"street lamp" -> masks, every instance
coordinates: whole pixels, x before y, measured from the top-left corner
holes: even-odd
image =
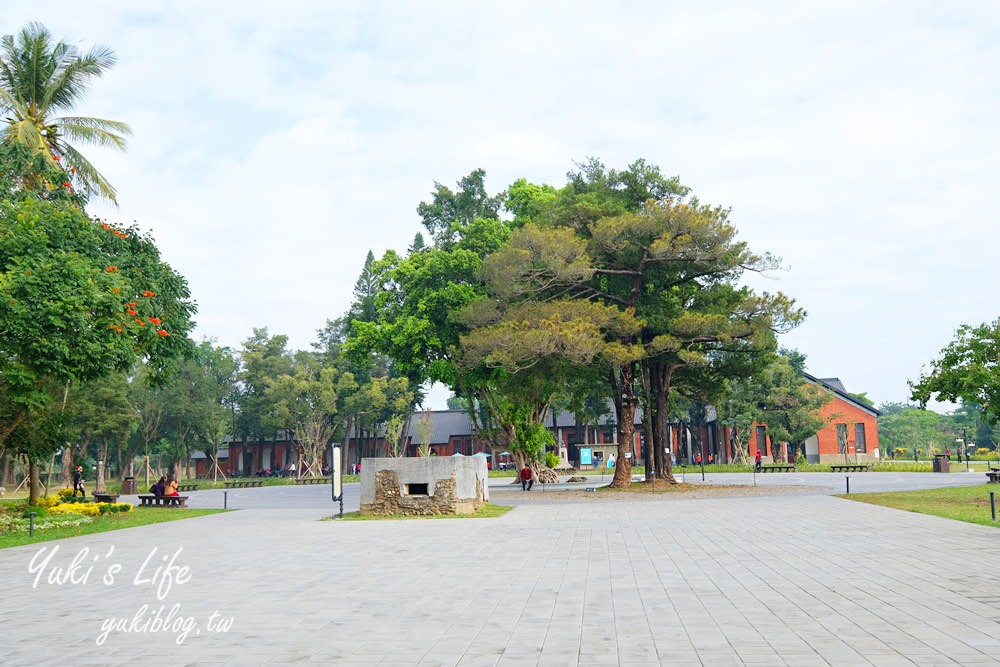
[[[961,442],[961,454],[964,455],[966,462],[967,472],[969,472],[969,458],[967,450],[966,438],[967,432],[965,427],[960,427],[957,429],[961,434],[960,438],[956,438],[956,442]]]

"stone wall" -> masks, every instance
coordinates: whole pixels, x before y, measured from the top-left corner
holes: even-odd
[[[361,513],[367,515],[407,515],[411,516],[472,513],[488,501],[488,478],[485,459],[480,457],[427,457],[405,458],[363,459],[361,476]]]

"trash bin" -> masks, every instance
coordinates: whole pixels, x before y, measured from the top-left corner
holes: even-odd
[[[136,486],[136,481],[134,477],[125,477],[122,484],[122,495],[134,495],[137,493]]]
[[[936,454],[933,463],[933,471],[941,473],[950,473],[950,463],[946,454]]]

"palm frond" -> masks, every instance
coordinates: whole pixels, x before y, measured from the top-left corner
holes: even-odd
[[[125,151],[127,142],[125,138],[115,131],[130,135],[131,131],[127,124],[103,119],[81,117],[53,119],[61,134],[73,140],[94,145],[113,147]]]
[[[102,174],[101,175],[90,162],[72,146],[60,140],[56,145],[56,149],[63,158],[63,166],[73,174],[73,178],[85,191],[86,195],[96,194],[109,200],[117,206],[116,191]]]
[[[53,110],[72,108],[75,102],[85,93],[92,78],[99,77],[114,66],[117,61],[112,51],[105,47],[95,47],[87,55],[79,56],[74,48],[68,55],[72,57],[65,59],[61,59],[46,85],[43,98],[40,104]]]

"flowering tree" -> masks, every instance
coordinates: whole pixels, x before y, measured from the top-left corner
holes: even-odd
[[[185,279],[163,261],[153,240],[133,227],[121,227],[89,218],[74,201],[51,200],[47,195],[60,175],[49,171],[31,183],[0,179],[0,266],[0,393],[4,404],[0,412],[0,446],[28,419],[54,402],[52,387],[68,388],[130,368],[140,359],[145,359],[154,379],[162,376],[173,358],[189,353],[192,344],[187,336],[195,309]],[[17,167],[18,152],[10,147],[0,147],[0,174]]]

